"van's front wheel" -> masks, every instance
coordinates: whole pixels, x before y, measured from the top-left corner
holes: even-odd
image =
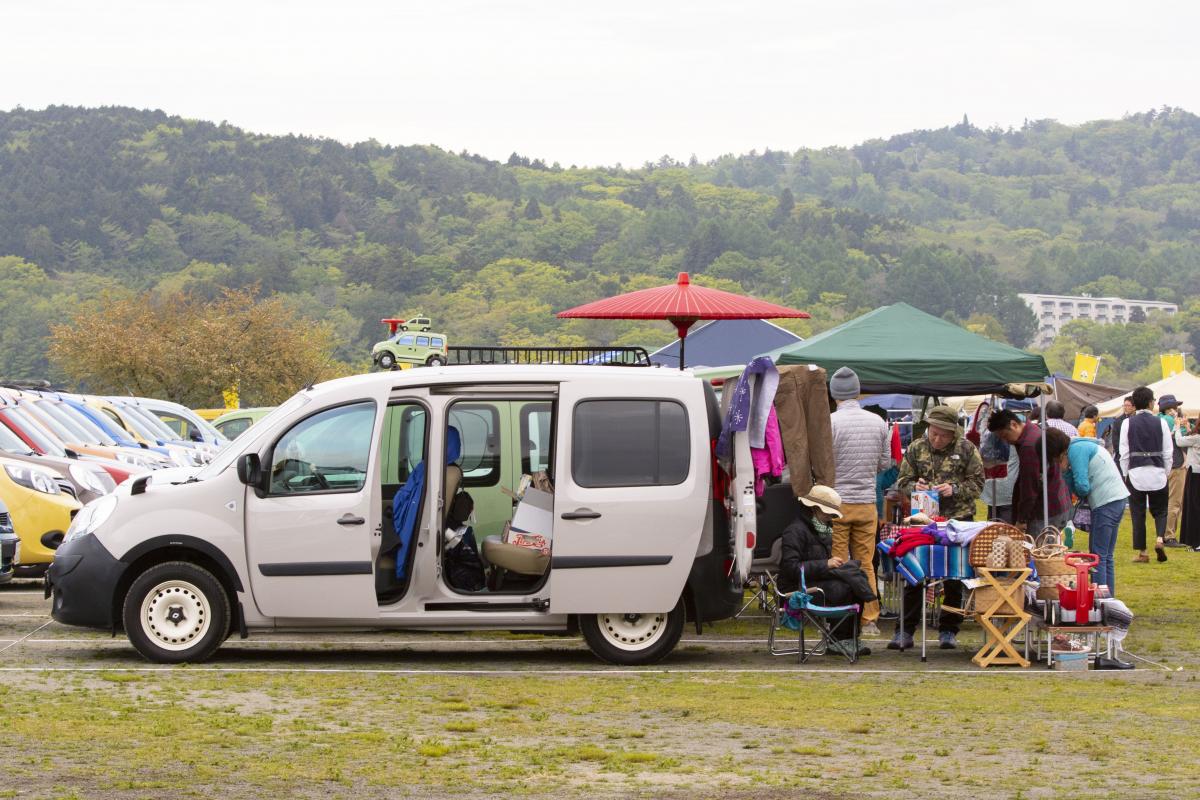
[[[665,657],[674,649],[681,637],[685,620],[685,611],[681,601],[671,612],[643,613],[617,613],[586,615],[580,617],[580,629],[589,647],[596,656],[610,663],[629,666],[655,663]]]
[[[229,629],[230,611],[229,599],[219,580],[207,570],[187,562],[167,562],[150,568],[134,580],[125,598],[123,609],[123,621],[128,638],[138,652],[148,659],[160,663],[200,662],[210,657],[220,645]]]

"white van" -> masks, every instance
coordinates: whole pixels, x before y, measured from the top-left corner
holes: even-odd
[[[356,376],[304,388],[185,480],[138,478],[79,511],[46,578],[56,621],[125,632],[138,652],[158,662],[200,661],[210,656],[233,631],[279,628],[373,628],[453,631],[487,629],[581,633],[595,654],[615,664],[644,664],[665,657],[678,642],[686,619],[697,625],[736,614],[753,548],[753,478],[745,435],[734,439],[740,467],[723,498],[715,491],[712,447],[720,429],[716,399],[707,383],[687,373],[641,367],[504,365],[447,367]],[[475,521],[488,581],[473,592],[454,587],[447,577],[445,523],[457,492],[472,494],[478,508],[497,508],[488,492],[508,494],[516,470],[547,473],[554,487],[545,514],[551,525],[549,558],[516,560],[501,536],[507,520],[490,511]],[[411,546],[398,549],[391,501],[403,485],[416,486],[414,472],[425,475],[423,492],[417,492]],[[447,442],[459,438],[462,452],[454,464],[425,471],[424,464],[446,464]]]

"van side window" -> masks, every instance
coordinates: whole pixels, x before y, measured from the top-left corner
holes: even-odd
[[[455,403],[449,410],[449,424],[460,431],[462,443],[462,455],[458,463],[463,471],[463,487],[495,486],[500,480],[500,415],[496,404],[471,402],[467,403]]]
[[[442,337],[432,337],[431,341],[433,347],[438,348],[442,348],[444,345],[444,341]]]
[[[384,454],[382,481],[384,485],[394,484],[399,485],[407,481],[413,470],[425,457],[425,434],[427,415],[424,407],[414,403],[391,404],[386,413],[383,445],[382,449]]]
[[[429,336],[418,336],[416,340],[417,347],[429,347]]]
[[[522,464],[522,472],[531,475],[539,471],[549,472],[551,452],[551,423],[552,417],[551,404],[547,402],[526,403],[521,409],[519,415]]]
[[[574,482],[579,486],[589,488],[676,485],[685,481],[689,473],[691,445],[686,410],[678,402],[654,400],[596,400],[579,402],[574,408],[572,440],[572,470]]]
[[[400,337],[398,341],[398,345],[404,345],[409,346],[414,344],[415,340],[415,335],[407,334]]]
[[[366,478],[375,414],[375,404],[368,401],[328,409],[306,418],[287,431],[275,444],[272,455],[270,495],[289,495],[305,493],[356,492],[362,489]]]

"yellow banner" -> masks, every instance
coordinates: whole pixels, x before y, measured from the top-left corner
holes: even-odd
[[[1073,380],[1081,382],[1091,383],[1095,382],[1100,362],[1100,358],[1089,354],[1076,353],[1072,376]]]
[[[1160,361],[1162,373],[1164,379],[1168,378],[1185,371],[1185,356],[1182,352],[1172,354],[1164,354],[1160,356]]]
[[[223,390],[222,393],[226,409],[233,410],[239,408],[239,395],[236,388],[230,388],[232,389]]]

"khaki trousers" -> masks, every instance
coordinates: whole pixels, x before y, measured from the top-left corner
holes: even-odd
[[[841,509],[843,516],[833,521],[832,545],[832,555],[843,560],[851,558],[858,560],[873,590],[879,592],[873,565],[873,557],[876,549],[877,517],[877,509],[875,504],[851,504],[843,503]],[[872,602],[864,605],[862,615],[863,623],[875,622],[880,614],[879,602]]]
[[[1168,485],[1169,498],[1168,503],[1168,510],[1165,537],[1170,538],[1178,538],[1178,525],[1181,515],[1187,471],[1185,466],[1177,469],[1172,469],[1169,474]]]

